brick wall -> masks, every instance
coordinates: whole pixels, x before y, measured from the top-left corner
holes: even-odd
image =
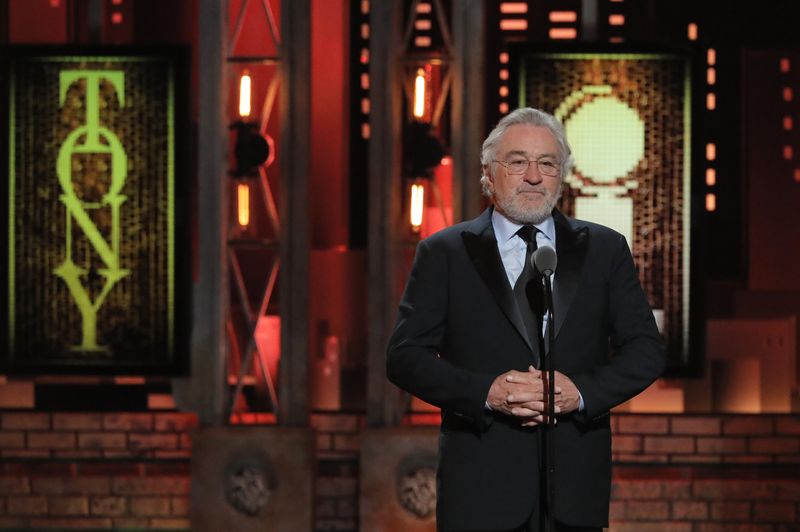
[[[314,414],[311,419],[311,424],[317,431],[318,476],[316,480],[315,515],[315,531],[358,531],[359,467],[360,435],[364,425],[364,417],[356,414]]]
[[[612,417],[614,473],[610,514],[612,532],[684,531],[693,532],[741,531],[786,532],[800,530],[800,415],[676,415],[620,414]],[[358,504],[358,440],[364,419],[354,414],[326,414],[313,416],[312,424],[318,431],[317,441],[321,476],[317,479],[316,530],[358,530],[352,511]],[[439,415],[415,415],[414,424],[438,424]]]
[[[70,528],[74,529],[151,528],[188,530],[190,431],[197,423],[193,415],[172,413],[64,413],[0,412],[0,528]],[[612,532],[671,530],[697,532],[730,530],[776,532],[800,531],[800,415],[727,415],[711,416],[623,414],[613,416],[615,466],[611,506]],[[315,530],[357,531],[359,520],[359,460],[360,438],[365,426],[363,415],[352,413],[316,413],[310,419],[317,432],[317,476],[315,484]],[[436,424],[437,415],[414,419]]]
[[[115,413],[111,414],[4,412],[0,416],[0,451],[2,455],[0,470],[0,528],[25,529],[69,528],[82,530],[120,528],[189,530],[189,476],[190,444],[188,430],[196,425],[196,418],[192,415],[169,413]]]

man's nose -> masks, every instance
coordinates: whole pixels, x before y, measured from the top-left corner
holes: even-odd
[[[544,179],[538,168],[538,164],[535,162],[531,162],[523,175],[524,180],[535,183],[541,182]]]

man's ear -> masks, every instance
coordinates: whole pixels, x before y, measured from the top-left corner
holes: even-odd
[[[493,192],[494,184],[494,178],[492,174],[490,165],[484,165],[482,168],[483,177],[484,177],[488,190]]]

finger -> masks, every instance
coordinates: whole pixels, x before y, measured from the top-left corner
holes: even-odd
[[[533,410],[542,414],[545,410],[545,403],[542,401],[531,401],[523,403],[513,405],[516,407],[526,408],[530,410]]]
[[[527,374],[516,370],[512,370],[507,372],[505,381],[509,382],[524,382]]]
[[[525,418],[536,417],[536,416],[541,417],[543,413],[539,410],[536,410],[523,407],[516,406],[511,409],[511,414],[516,417],[521,417]]]
[[[529,419],[528,419],[523,422],[524,424],[528,424],[537,425],[543,423],[545,420],[544,416],[540,414],[541,415],[534,416]]]
[[[517,393],[509,394],[506,399],[508,403],[524,403],[536,401],[540,402],[544,400],[543,394],[540,392],[515,392]]]

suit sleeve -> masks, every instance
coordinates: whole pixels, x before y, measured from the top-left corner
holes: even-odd
[[[617,235],[608,279],[608,306],[610,347],[613,354],[607,363],[582,374],[570,376],[584,399],[585,410],[577,417],[591,420],[606,414],[615,406],[633,397],[645,389],[661,375],[666,363],[666,352],[663,340],[657,329],[651,309],[640,283],[630,251],[623,236]]]
[[[400,303],[398,317],[387,351],[387,377],[395,385],[427,402],[468,420],[481,430],[490,422],[490,417],[485,411],[485,401],[495,376],[473,372],[456,366],[440,356],[446,334],[448,299],[448,256],[442,244],[436,248],[427,240],[419,243],[410,275]]]

